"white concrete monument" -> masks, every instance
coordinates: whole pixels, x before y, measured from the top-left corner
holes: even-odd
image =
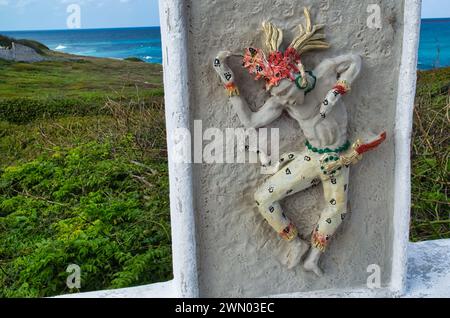
[[[319,49],[328,49],[330,45],[324,41],[325,36],[321,31],[325,25],[312,25],[309,9],[305,8],[306,25],[299,25],[299,32],[284,52],[280,51],[283,41],[283,31],[269,22],[263,22],[266,50],[247,48],[244,55],[223,51],[215,58],[213,64],[226,89],[239,118],[244,125],[253,128],[259,128],[274,122],[286,111],[298,124],[306,138],[305,150],[299,151],[290,151],[275,160],[261,150],[257,149],[266,172],[272,174],[255,191],[255,203],[264,218],[286,243],[278,249],[280,262],[291,269],[298,265],[309,249],[308,256],[304,259],[303,268],[319,276],[323,274],[318,264],[320,257],[349,212],[348,194],[350,187],[349,180],[351,164],[355,164],[362,159],[362,154],[379,146],[386,138],[386,133],[367,143],[356,141],[352,147],[348,137],[348,120],[347,109],[341,98],[347,94],[360,73],[362,64],[361,56],[354,54],[349,54],[323,60],[311,71],[306,72],[301,60],[302,53]],[[279,201],[286,198],[322,183],[325,202],[318,221],[313,230],[310,245],[301,238],[295,225],[283,211]],[[244,97],[240,95],[233,71],[228,65],[231,56],[239,56],[243,61],[243,65],[257,80],[264,79],[270,96],[262,106],[253,111]]]
[[[410,200],[409,177],[409,148],[415,79],[420,1],[342,1],[321,0],[227,1],[204,0],[200,1],[161,1],[162,23],[170,165],[175,287],[181,296],[228,297],[334,295],[388,296],[401,294],[404,288]],[[173,159],[181,141],[174,132],[181,128],[194,130],[194,120],[200,120],[204,130],[246,127],[279,128],[280,151],[287,154],[286,163],[262,162],[281,170],[272,176],[262,175],[257,164],[223,163],[181,163]],[[386,141],[357,165],[346,168],[360,157],[361,145],[378,146],[387,134],[373,137],[384,130],[388,134]],[[290,174],[292,181],[286,181],[280,176],[290,168],[299,170]],[[342,195],[329,189],[334,186],[344,189]],[[324,185],[307,189],[316,180]],[[366,142],[352,145],[360,137]],[[324,233],[316,227],[322,223]],[[328,249],[319,260],[326,244]],[[351,87],[351,93],[343,96]]]

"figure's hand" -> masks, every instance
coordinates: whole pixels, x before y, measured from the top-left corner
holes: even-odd
[[[348,81],[344,79],[339,79],[333,88],[333,89],[328,92],[323,102],[322,103],[320,110],[320,114],[322,118],[326,118],[327,115],[331,112],[333,108],[343,95],[350,91],[350,86]]]
[[[320,114],[322,118],[326,118],[326,117],[331,111],[335,105],[340,99],[342,95],[336,90],[332,88],[327,94],[321,105],[320,110]]]
[[[239,95],[239,92],[235,84],[234,79],[235,79],[234,74],[229,66],[226,64],[226,59],[234,54],[228,51],[221,51],[214,60],[213,64],[214,68],[218,74],[224,85],[230,97]]]
[[[227,64],[226,61],[227,58],[232,55],[232,53],[228,51],[221,51],[215,58],[213,64],[214,68],[220,77],[223,83],[226,84],[231,83],[229,82],[234,82],[234,75],[232,71]]]

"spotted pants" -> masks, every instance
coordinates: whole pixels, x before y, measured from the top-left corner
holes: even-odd
[[[294,239],[298,234],[296,227],[283,212],[279,201],[289,196],[321,183],[323,187],[326,206],[322,212],[319,220],[313,231],[311,242],[312,246],[324,251],[329,241],[344,219],[347,212],[347,200],[349,171],[349,167],[342,167],[330,175],[325,173],[323,170],[324,159],[328,161],[328,158],[337,158],[338,154],[319,154],[307,149],[302,152],[285,154],[280,159],[280,163],[282,167],[279,171],[269,178],[259,187],[255,194],[256,203],[260,212],[274,230],[285,240],[290,241]]]

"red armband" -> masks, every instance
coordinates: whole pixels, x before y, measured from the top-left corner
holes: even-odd
[[[350,87],[347,81],[343,80],[341,80],[337,82],[333,88],[333,90],[334,90],[341,95],[345,95],[346,93],[350,91]]]
[[[229,97],[235,96],[239,96],[239,91],[235,84],[236,83],[230,82],[226,84],[225,83],[225,87],[228,93]]]

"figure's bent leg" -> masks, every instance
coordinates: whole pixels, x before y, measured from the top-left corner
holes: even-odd
[[[264,153],[263,152],[259,152],[260,159],[262,166],[262,173],[267,174],[274,174],[281,170],[284,166],[291,162],[300,157],[305,156],[304,152],[292,152],[284,153],[277,162],[273,160]]]
[[[281,245],[279,249],[276,250],[277,257],[281,263],[289,269],[296,267],[301,261],[303,257],[309,249],[309,244],[299,238],[296,226],[289,219],[284,213],[279,202],[268,203],[272,200],[268,197],[270,196],[264,197],[260,194],[254,196],[260,201],[257,201],[259,205],[258,207],[260,212],[270,225],[280,236],[283,239],[276,244]]]
[[[318,265],[318,262],[321,255],[325,250],[332,237],[345,218],[347,211],[347,199],[349,175],[349,168],[343,167],[340,174],[337,176],[326,179],[323,179],[323,185],[325,201],[327,205],[323,211],[317,224],[313,232],[311,242],[312,248],[304,264],[304,268],[309,271],[312,271],[319,275],[323,274]]]
[[[254,197],[259,211],[275,231],[284,239],[288,241],[295,237],[297,232],[295,227],[289,219],[283,212],[279,201],[286,197],[306,189],[318,183],[318,164],[316,160],[312,160],[306,152],[302,154],[296,153],[292,153],[291,158],[282,156],[283,161],[293,160],[259,186]]]
[[[308,245],[299,238],[297,229],[293,222],[284,214],[279,201],[286,197],[308,188],[317,183],[317,176],[315,166],[316,162],[306,155],[301,155],[262,184],[255,193],[255,198],[256,204],[260,212],[270,225],[280,236],[285,241],[290,242],[284,254],[284,263],[291,268],[297,265],[308,248]]]

